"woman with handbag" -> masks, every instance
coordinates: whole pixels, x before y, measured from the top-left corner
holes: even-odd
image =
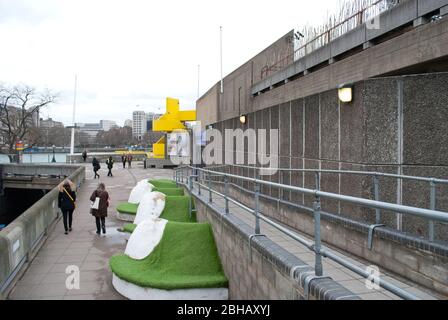
[[[76,188],[74,184],[69,180],[65,180],[59,187],[58,206],[61,210],[63,215],[63,220],[66,236],[68,233],[68,231],[72,231],[72,227],[73,213],[75,208],[76,196],[76,191],[75,193]]]
[[[97,230],[96,234],[100,235],[102,229],[103,234],[106,234],[105,221],[106,216],[107,218],[107,209],[109,205],[109,195],[105,188],[104,183],[100,183],[97,188],[92,194],[89,201],[92,201],[91,214],[95,217],[96,221]]]

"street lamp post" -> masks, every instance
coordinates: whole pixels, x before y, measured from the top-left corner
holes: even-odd
[[[56,162],[55,155],[55,145],[52,146],[53,150],[53,154],[52,163],[55,163]]]

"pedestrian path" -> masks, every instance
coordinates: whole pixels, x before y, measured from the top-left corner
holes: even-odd
[[[101,179],[93,179],[93,173],[91,165],[86,165],[86,180],[78,191],[77,207],[74,214],[73,231],[65,236],[62,220],[59,221],[26,272],[9,295],[9,299],[99,299],[103,300],[116,299],[125,299],[112,288],[112,275],[108,264],[110,256],[124,251],[126,243],[124,235],[116,230],[125,224],[115,218],[115,207],[119,203],[127,200],[130,192],[137,182],[145,178],[172,178],[172,170],[145,169],[136,161],[131,169],[124,169],[116,164],[113,170],[114,177],[107,177],[107,169],[104,164],[99,172]],[[104,182],[111,198],[111,204],[106,221],[106,236],[97,237],[96,232],[95,220],[89,213],[90,196],[99,182]],[[68,266],[77,266],[80,271],[80,289],[67,290],[66,280],[69,275],[66,271]]]

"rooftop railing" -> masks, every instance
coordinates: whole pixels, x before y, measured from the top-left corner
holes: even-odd
[[[298,41],[297,44],[298,48],[294,48],[294,53],[288,55],[284,57],[277,62],[270,66],[265,66],[261,72],[261,78],[267,77],[271,74],[283,69],[287,67],[294,62],[302,58],[316,50],[326,45],[345,34],[371,20],[404,0],[398,0],[394,1],[388,0],[368,0],[359,10],[342,21],[325,29],[325,30],[304,43]]]

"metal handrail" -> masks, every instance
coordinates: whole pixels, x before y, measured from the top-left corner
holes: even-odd
[[[373,176],[374,196],[374,200],[380,200],[380,194],[379,192],[380,186],[379,177],[394,178],[402,180],[407,180],[427,182],[429,183],[429,194],[430,210],[436,210],[436,197],[437,185],[440,184],[448,185],[448,180],[429,177],[425,177],[411,176],[378,172],[345,170],[311,169],[285,168],[275,168],[259,167],[243,165],[224,165],[263,171],[274,171],[305,172],[316,173],[316,189],[320,189],[319,182],[321,173],[342,174],[346,174],[370,176]],[[433,220],[428,220],[428,237],[430,241],[434,241],[435,237],[435,228]],[[381,223],[381,209],[376,207],[376,216],[375,220],[377,225]],[[220,168],[225,166],[219,166],[215,168]]]
[[[226,202],[226,209],[228,209],[228,201],[232,202],[255,217],[255,233],[260,235],[260,219],[303,245],[310,250],[315,252],[315,276],[323,276],[322,257],[326,257],[356,273],[368,279],[372,280],[381,287],[391,292],[404,299],[413,300],[418,300],[419,298],[413,294],[391,283],[380,279],[377,275],[373,275],[342,257],[339,256],[328,248],[321,246],[320,223],[320,197],[343,198],[347,201],[355,201],[354,203],[359,204],[358,200],[366,200],[353,197],[344,196],[302,188],[288,186],[256,179],[233,175],[190,166],[175,168],[174,175],[177,183],[185,184],[191,195],[193,191],[193,183],[197,184],[200,190],[201,187],[209,191],[209,203],[212,203],[212,193],[222,196]],[[259,184],[269,185],[314,195],[315,199],[313,210],[315,221],[315,229],[314,242],[312,242],[265,216],[259,212],[259,197],[256,195],[260,193]],[[211,188],[211,178],[212,174],[225,177],[225,183],[228,184],[228,177],[236,178],[252,182],[256,184],[255,209],[250,208],[236,200],[229,198],[227,185],[225,195]],[[361,201],[361,204],[377,206],[387,209],[391,206],[404,213],[415,214],[421,210],[420,214],[424,216],[435,213],[432,218],[444,219],[442,221],[448,221],[448,214],[444,212],[433,212],[430,210],[415,208],[369,200],[367,202]],[[202,172],[208,176],[208,186],[197,181],[192,181],[192,176],[201,179]],[[183,183],[184,177],[183,170],[195,170],[195,175],[187,175],[187,184]]]
[[[295,172],[293,171],[302,172],[306,172],[317,173],[315,172],[324,173],[329,173],[359,175],[364,175],[382,177],[399,178],[397,179],[420,181],[428,182],[432,182],[438,184],[448,184],[448,179],[442,179],[430,177],[424,177],[403,175],[369,171],[342,170],[318,169],[310,169],[288,168],[278,168],[260,167],[244,165],[228,165],[208,167],[206,168],[211,169],[233,166],[232,167],[246,168],[258,170],[271,171],[286,171]]]

